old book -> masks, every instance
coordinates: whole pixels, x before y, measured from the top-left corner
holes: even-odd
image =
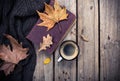
[[[68,19],[64,20],[59,22],[59,24],[56,23],[54,27],[48,31],[47,32],[47,28],[45,27],[40,27],[36,25],[37,24],[41,22],[43,22],[39,19],[32,29],[29,34],[28,34],[26,38],[27,38],[31,41],[32,41],[35,46],[39,47],[40,45],[41,42],[42,44],[43,40],[43,36],[47,36],[47,34],[50,34],[52,36],[53,40],[52,39],[53,43],[49,49],[48,47],[45,51],[50,54],[51,54],[55,51],[57,47],[65,37],[68,33],[72,27],[72,26],[75,22],[76,17],[75,16],[74,14],[73,14],[69,11],[66,12],[70,15],[68,15]],[[59,25],[61,28],[61,32],[59,29]]]

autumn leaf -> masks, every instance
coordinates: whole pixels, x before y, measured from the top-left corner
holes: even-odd
[[[40,18],[43,22],[39,24],[36,25],[40,26],[44,26],[48,28],[46,29],[49,30],[54,27],[54,26],[57,22],[58,24],[60,20],[61,21],[67,19],[68,13],[67,15],[66,8],[65,7],[61,7],[57,1],[58,0],[55,0],[54,7],[52,7],[52,6],[45,3],[45,13],[42,13],[38,11],[37,12]]]
[[[50,45],[52,45],[53,44],[52,39],[52,35],[51,37],[48,33],[46,38],[44,35],[43,38],[43,43],[40,43],[40,47],[38,51],[45,50],[46,50],[48,46],[50,49]]]
[[[9,46],[1,45],[0,46],[0,59],[4,60],[5,61],[3,65],[2,66],[1,68],[0,66],[0,70],[4,70],[4,71],[6,75],[10,74],[10,71],[11,73],[14,69],[15,65],[19,63],[19,61],[20,61],[26,58],[28,55],[25,54],[28,52],[28,48],[23,48],[22,45],[17,42],[16,39],[15,39],[10,35],[5,35],[7,39],[8,38],[9,39],[12,46],[12,51]]]
[[[0,70],[3,70],[5,74],[6,75],[10,74],[10,72],[14,71],[15,65],[14,63],[4,62],[2,66],[1,65]]]
[[[88,38],[86,36],[82,35],[81,36],[82,40],[86,42],[88,42]]]
[[[44,64],[46,64],[50,63],[51,59],[50,58],[46,58],[44,61]]]

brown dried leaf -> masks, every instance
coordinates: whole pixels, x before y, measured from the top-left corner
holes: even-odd
[[[46,38],[44,35],[43,37],[43,43],[40,43],[40,47],[38,51],[45,50],[46,50],[47,46],[48,47],[50,48],[50,44],[51,46],[53,44],[52,39],[52,35],[51,37],[48,33]]]
[[[66,8],[64,8],[60,7],[59,2],[58,4],[57,0],[55,0],[54,7],[54,8],[51,6],[45,3],[45,13],[42,13],[38,11],[37,12],[40,17],[40,18],[43,22],[39,24],[36,25],[40,26],[44,26],[48,28],[46,29],[49,30],[54,27],[55,23],[58,23],[59,21],[67,19],[68,14],[66,12]]]
[[[12,72],[15,66],[15,64],[16,64],[20,63],[18,62],[26,58],[28,55],[25,54],[28,52],[28,48],[23,48],[22,45],[17,42],[16,39],[15,40],[12,36],[8,35],[4,35],[7,36],[5,37],[9,39],[12,46],[12,50],[11,51],[9,46],[1,45],[0,46],[0,59],[4,60],[5,62],[1,68],[0,69],[4,70],[5,74],[7,75],[11,72]]]
[[[82,40],[88,42],[88,38],[83,35],[81,35]]]
[[[0,67],[0,70],[3,70],[5,74],[6,75],[10,74],[11,71],[12,73],[13,69],[14,71],[15,65],[14,63],[3,62],[5,63]]]

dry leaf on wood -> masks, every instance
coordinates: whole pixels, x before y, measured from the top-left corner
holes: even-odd
[[[51,59],[50,58],[46,58],[44,61],[44,64],[46,64],[50,63]]]
[[[43,43],[40,43],[40,47],[38,51],[45,50],[46,50],[48,46],[50,49],[50,45],[52,45],[53,44],[52,39],[52,35],[51,37],[48,33],[46,38],[44,35],[43,38]]]
[[[48,28],[46,29],[49,30],[54,27],[55,23],[58,23],[59,21],[67,19],[68,13],[67,15],[66,8],[65,7],[61,7],[57,1],[55,0],[54,7],[54,8],[51,6],[45,3],[45,13],[42,13],[38,11],[37,12],[40,17],[40,18],[43,22],[39,24],[36,25],[40,26],[44,26]]]
[[[19,61],[20,61],[24,59],[29,55],[25,54],[28,52],[28,48],[23,48],[22,45],[17,42],[16,39],[15,39],[10,35],[5,35],[7,39],[8,38],[9,39],[12,46],[12,51],[9,46],[1,45],[0,46],[0,59],[4,60],[5,61],[3,65],[1,66],[3,67],[0,67],[1,70],[5,70],[4,71],[6,75],[10,74],[10,71],[11,73],[14,69],[15,65],[19,63]]]
[[[88,38],[83,35],[81,35],[82,40],[88,42]]]

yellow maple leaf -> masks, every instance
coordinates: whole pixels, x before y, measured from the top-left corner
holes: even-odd
[[[44,64],[46,64],[50,63],[51,59],[50,58],[46,58],[44,61]]]
[[[37,12],[40,18],[43,22],[36,25],[40,26],[44,26],[48,28],[46,29],[49,30],[54,27],[55,24],[62,20],[63,20],[67,19],[68,13],[67,15],[66,8],[65,7],[61,7],[57,1],[55,0],[54,7],[52,7],[52,6],[45,3],[45,13],[42,13],[38,11]]]

